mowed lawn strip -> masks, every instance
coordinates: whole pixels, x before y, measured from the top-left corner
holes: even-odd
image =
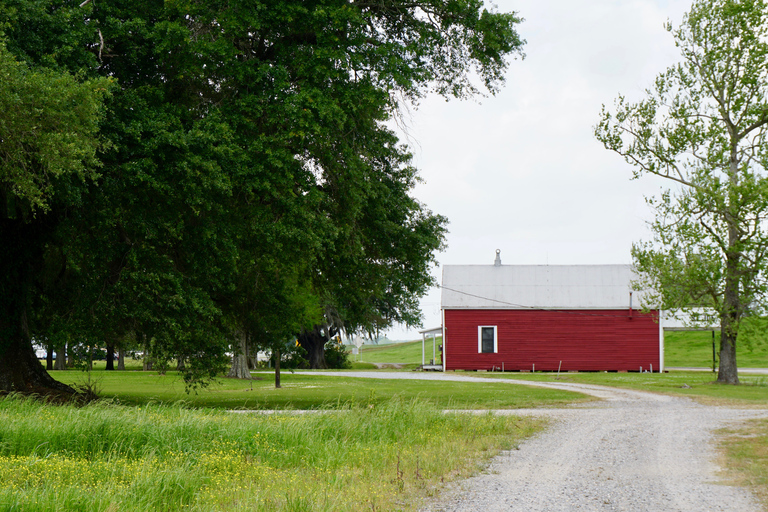
[[[183,381],[175,371],[161,376],[155,372],[129,371],[94,371],[89,374],[79,371],[54,371],[50,374],[56,379],[69,384],[83,384],[89,379],[102,397],[115,399],[124,404],[138,405],[153,402],[171,403],[182,401],[191,406],[230,409],[321,409],[352,405],[366,406],[384,403],[396,396],[404,400],[416,398],[442,409],[506,409],[540,407],[559,407],[569,403],[594,400],[588,396],[570,392],[511,385],[505,383],[489,384],[453,382],[376,379],[364,379],[340,376],[330,377],[281,372],[282,389],[275,389],[273,373],[253,373],[260,380],[218,379],[207,387],[186,394]]]

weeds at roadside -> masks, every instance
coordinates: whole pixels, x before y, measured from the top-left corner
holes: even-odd
[[[374,408],[349,404],[339,413],[257,415],[192,409],[183,405],[150,404],[134,407],[98,402],[79,407],[46,405],[30,399],[11,397],[0,402],[0,510],[70,511],[133,510],[235,510],[306,511],[413,510],[444,481],[473,473],[482,462],[543,426],[538,420],[482,415],[445,414],[433,405],[417,400],[392,399],[378,402]],[[396,478],[391,483],[380,477],[394,469]]]

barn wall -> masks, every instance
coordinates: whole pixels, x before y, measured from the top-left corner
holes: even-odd
[[[445,369],[489,370],[495,367],[507,370],[531,370],[534,364],[537,371],[556,371],[562,360],[562,371],[576,370],[587,371],[617,370],[638,371],[641,366],[645,371],[652,365],[655,372],[660,368],[658,313],[654,312],[643,314],[635,310],[630,318],[628,310],[556,311],[509,310],[444,310],[446,360]],[[478,354],[478,329],[480,325],[497,325],[498,354]]]

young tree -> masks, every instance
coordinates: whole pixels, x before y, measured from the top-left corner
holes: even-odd
[[[654,299],[665,309],[689,311],[695,314],[701,307],[712,308],[719,316],[721,332],[719,383],[738,383],[736,349],[740,323],[745,315],[765,312],[768,233],[765,221],[768,211],[768,147],[765,140],[768,127],[768,7],[763,0],[697,0],[677,30],[670,27],[683,60],[658,76],[644,99],[634,104],[619,96],[613,114],[604,107],[595,134],[605,147],[623,156],[634,168],[634,179],[646,175],[658,176],[670,181],[670,188],[648,202],[656,211],[656,220],[651,224],[654,240],[633,246],[633,257],[648,286],[658,290]]]

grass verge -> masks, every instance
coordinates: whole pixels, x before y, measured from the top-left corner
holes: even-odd
[[[544,426],[541,420],[484,415],[445,414],[428,402],[395,397],[383,403],[362,407],[350,403],[338,410],[314,414],[290,415],[237,414],[214,410],[195,410],[179,405],[151,405],[128,407],[103,402],[81,407],[45,405],[30,399],[11,397],[0,402],[0,509],[22,511],[152,511],[156,510],[229,511],[351,511],[415,510],[422,499],[434,492],[442,482],[471,474],[501,449],[507,449]]]
[[[724,429],[719,432],[720,438],[720,463],[722,467],[726,468],[724,476],[728,484],[749,488],[768,509],[768,420],[762,419],[749,421],[735,428]]]

